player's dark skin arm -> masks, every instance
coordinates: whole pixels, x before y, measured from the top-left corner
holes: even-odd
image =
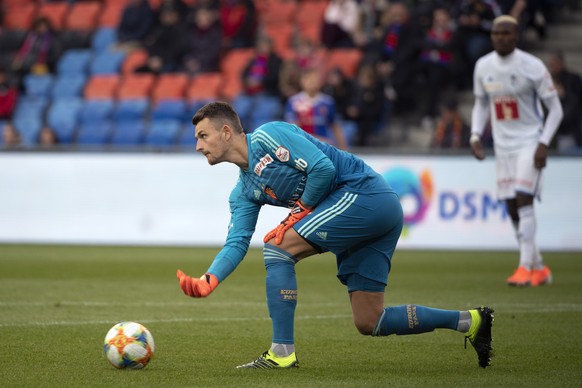
[[[546,144],[539,143],[535,152],[534,157],[534,165],[537,169],[541,169],[545,167],[546,165],[548,153]]]
[[[471,151],[475,158],[479,160],[484,160],[485,158],[485,151],[483,147],[482,142],[479,140],[471,142]]]

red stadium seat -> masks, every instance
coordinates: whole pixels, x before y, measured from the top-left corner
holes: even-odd
[[[190,78],[185,74],[175,73],[173,74],[163,74],[159,76],[157,81],[154,86],[151,97],[156,102],[162,100],[184,99],[186,88]]]
[[[43,16],[49,19],[54,29],[59,30],[63,29],[66,15],[69,10],[69,5],[65,2],[61,2],[57,3],[44,3],[39,6],[38,16]]]
[[[292,46],[293,34],[295,30],[295,26],[292,23],[284,22],[281,24],[266,25],[264,33],[273,40],[274,50],[281,58],[286,59],[292,58],[294,55],[293,47]]]
[[[94,76],[90,78],[85,87],[84,94],[85,99],[114,99],[115,97],[116,91],[120,81],[119,75],[103,75],[99,76]]]
[[[262,8],[258,8],[259,20],[264,26],[270,26],[290,23],[294,22],[297,9],[297,3],[293,0],[265,0],[258,2],[263,4]]]
[[[299,3],[296,15],[296,23],[299,35],[318,43],[321,41],[321,32],[325,10],[328,3],[327,1],[304,1]]]
[[[98,19],[102,7],[100,2],[96,1],[86,1],[88,2],[73,3],[68,14],[67,15],[65,21],[65,28],[75,30],[89,31],[93,30],[97,27]]]
[[[16,4],[6,8],[6,12],[4,16],[4,21],[6,29],[11,29],[28,30],[31,26],[38,8],[33,4]]]
[[[242,73],[249,62],[254,55],[254,49],[235,49],[231,50],[225,55],[221,61],[221,73],[223,74],[224,82],[220,94],[226,99],[230,100],[242,91]]]
[[[125,7],[125,3],[119,2],[120,3],[110,1],[110,2],[104,4],[103,9],[99,17],[98,25],[102,27],[110,27],[114,28],[118,26],[120,22],[123,11]]]
[[[148,56],[146,51],[142,49],[133,51],[126,56],[122,65],[122,73],[127,74],[134,73],[135,69],[145,64],[147,60]]]
[[[338,67],[343,71],[344,75],[351,78],[355,76],[363,56],[362,52],[358,49],[352,48],[348,48],[344,49],[337,49],[329,50],[326,59],[326,70],[329,70],[334,67]]]
[[[145,73],[139,73],[135,74],[128,74],[123,77],[117,92],[117,98],[121,100],[126,99],[136,99],[149,98],[156,78],[153,74]]]
[[[186,92],[186,96],[189,101],[196,101],[219,98],[220,90],[223,81],[223,77],[221,73],[206,73],[196,76],[190,83]]]

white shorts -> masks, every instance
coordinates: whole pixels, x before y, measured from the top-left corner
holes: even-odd
[[[543,181],[542,176],[542,170],[535,168],[534,163],[534,156],[537,145],[532,147],[528,147],[512,153],[504,153],[496,154],[497,194],[500,200],[515,198],[517,192],[529,194],[540,199]]]

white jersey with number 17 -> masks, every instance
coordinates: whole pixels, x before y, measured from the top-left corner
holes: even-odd
[[[477,98],[487,97],[489,101],[493,139],[496,153],[503,152],[512,152],[522,148],[531,146],[537,143],[544,125],[544,118],[540,100],[556,94],[552,79],[546,67],[540,59],[519,49],[515,49],[511,54],[502,57],[494,51],[480,58],[476,64],[474,75],[474,93]]]

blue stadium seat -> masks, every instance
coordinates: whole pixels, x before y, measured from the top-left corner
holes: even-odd
[[[32,117],[21,117],[13,119],[13,123],[19,133],[21,137],[21,141],[24,146],[38,144],[38,140],[41,128],[42,128],[42,120],[38,118]]]
[[[49,74],[45,75],[35,75],[29,74],[24,77],[24,82],[25,94],[28,96],[45,97],[49,95],[51,88],[53,84],[54,80],[53,76]]]
[[[103,51],[98,53],[93,60],[90,65],[90,73],[93,75],[119,74],[121,70],[121,66],[126,55],[126,53],[121,51],[117,52],[107,51]]]
[[[64,74],[70,75],[71,74],[87,74],[92,57],[92,51],[89,49],[71,49],[64,52],[57,65],[57,73],[61,75]]]
[[[80,125],[77,136],[76,141],[77,144],[90,145],[100,145],[107,144],[111,137],[113,130],[113,126],[111,121],[103,121],[94,121],[85,123]]]
[[[115,106],[115,101],[111,99],[104,100],[84,100],[82,108],[80,112],[80,122],[83,123],[94,121],[106,120],[111,118],[113,110]]]
[[[157,103],[152,109],[151,114],[151,118],[154,120],[171,119],[182,120],[186,117],[187,109],[186,111],[187,105],[184,100],[162,100]]]
[[[149,145],[156,146],[169,146],[175,144],[181,129],[180,121],[176,120],[154,120],[156,121],[151,121],[149,129],[145,139],[145,143]]]
[[[194,134],[194,128],[191,124],[187,124],[183,129],[179,136],[179,137],[178,141],[179,145],[190,148],[192,148],[192,150],[195,150],[195,147],[197,143],[196,137],[195,139]]]
[[[82,74],[59,75],[52,88],[51,92],[52,98],[75,97],[81,97],[83,92],[84,87],[87,80],[86,75]]]
[[[60,99],[55,99],[49,109],[47,115],[47,123],[55,131],[60,143],[71,143],[73,139],[75,131],[78,125],[79,120],[79,116],[83,103],[81,98],[64,98]]]
[[[132,120],[139,119],[143,119],[147,113],[149,108],[149,100],[144,98],[145,99],[120,100],[117,104],[113,113],[113,119],[116,121]]]
[[[110,143],[117,145],[137,145],[143,143],[144,138],[146,131],[146,127],[143,120],[129,120],[116,123],[114,127],[114,133]]]
[[[49,103],[49,99],[46,97],[42,97],[28,96],[24,95],[19,97],[14,113],[13,118],[28,117],[34,117],[40,119],[42,119],[47,107]]]
[[[259,97],[259,101],[253,106],[253,110],[251,114],[251,124],[252,128],[248,128],[248,130],[252,130],[256,128],[265,123],[276,120],[280,120],[282,115],[282,105],[278,97],[263,96],[265,97]]]
[[[91,46],[94,52],[98,53],[103,51],[107,51],[110,47],[116,43],[117,39],[117,34],[115,28],[102,27],[96,30],[93,35],[92,39]]]

